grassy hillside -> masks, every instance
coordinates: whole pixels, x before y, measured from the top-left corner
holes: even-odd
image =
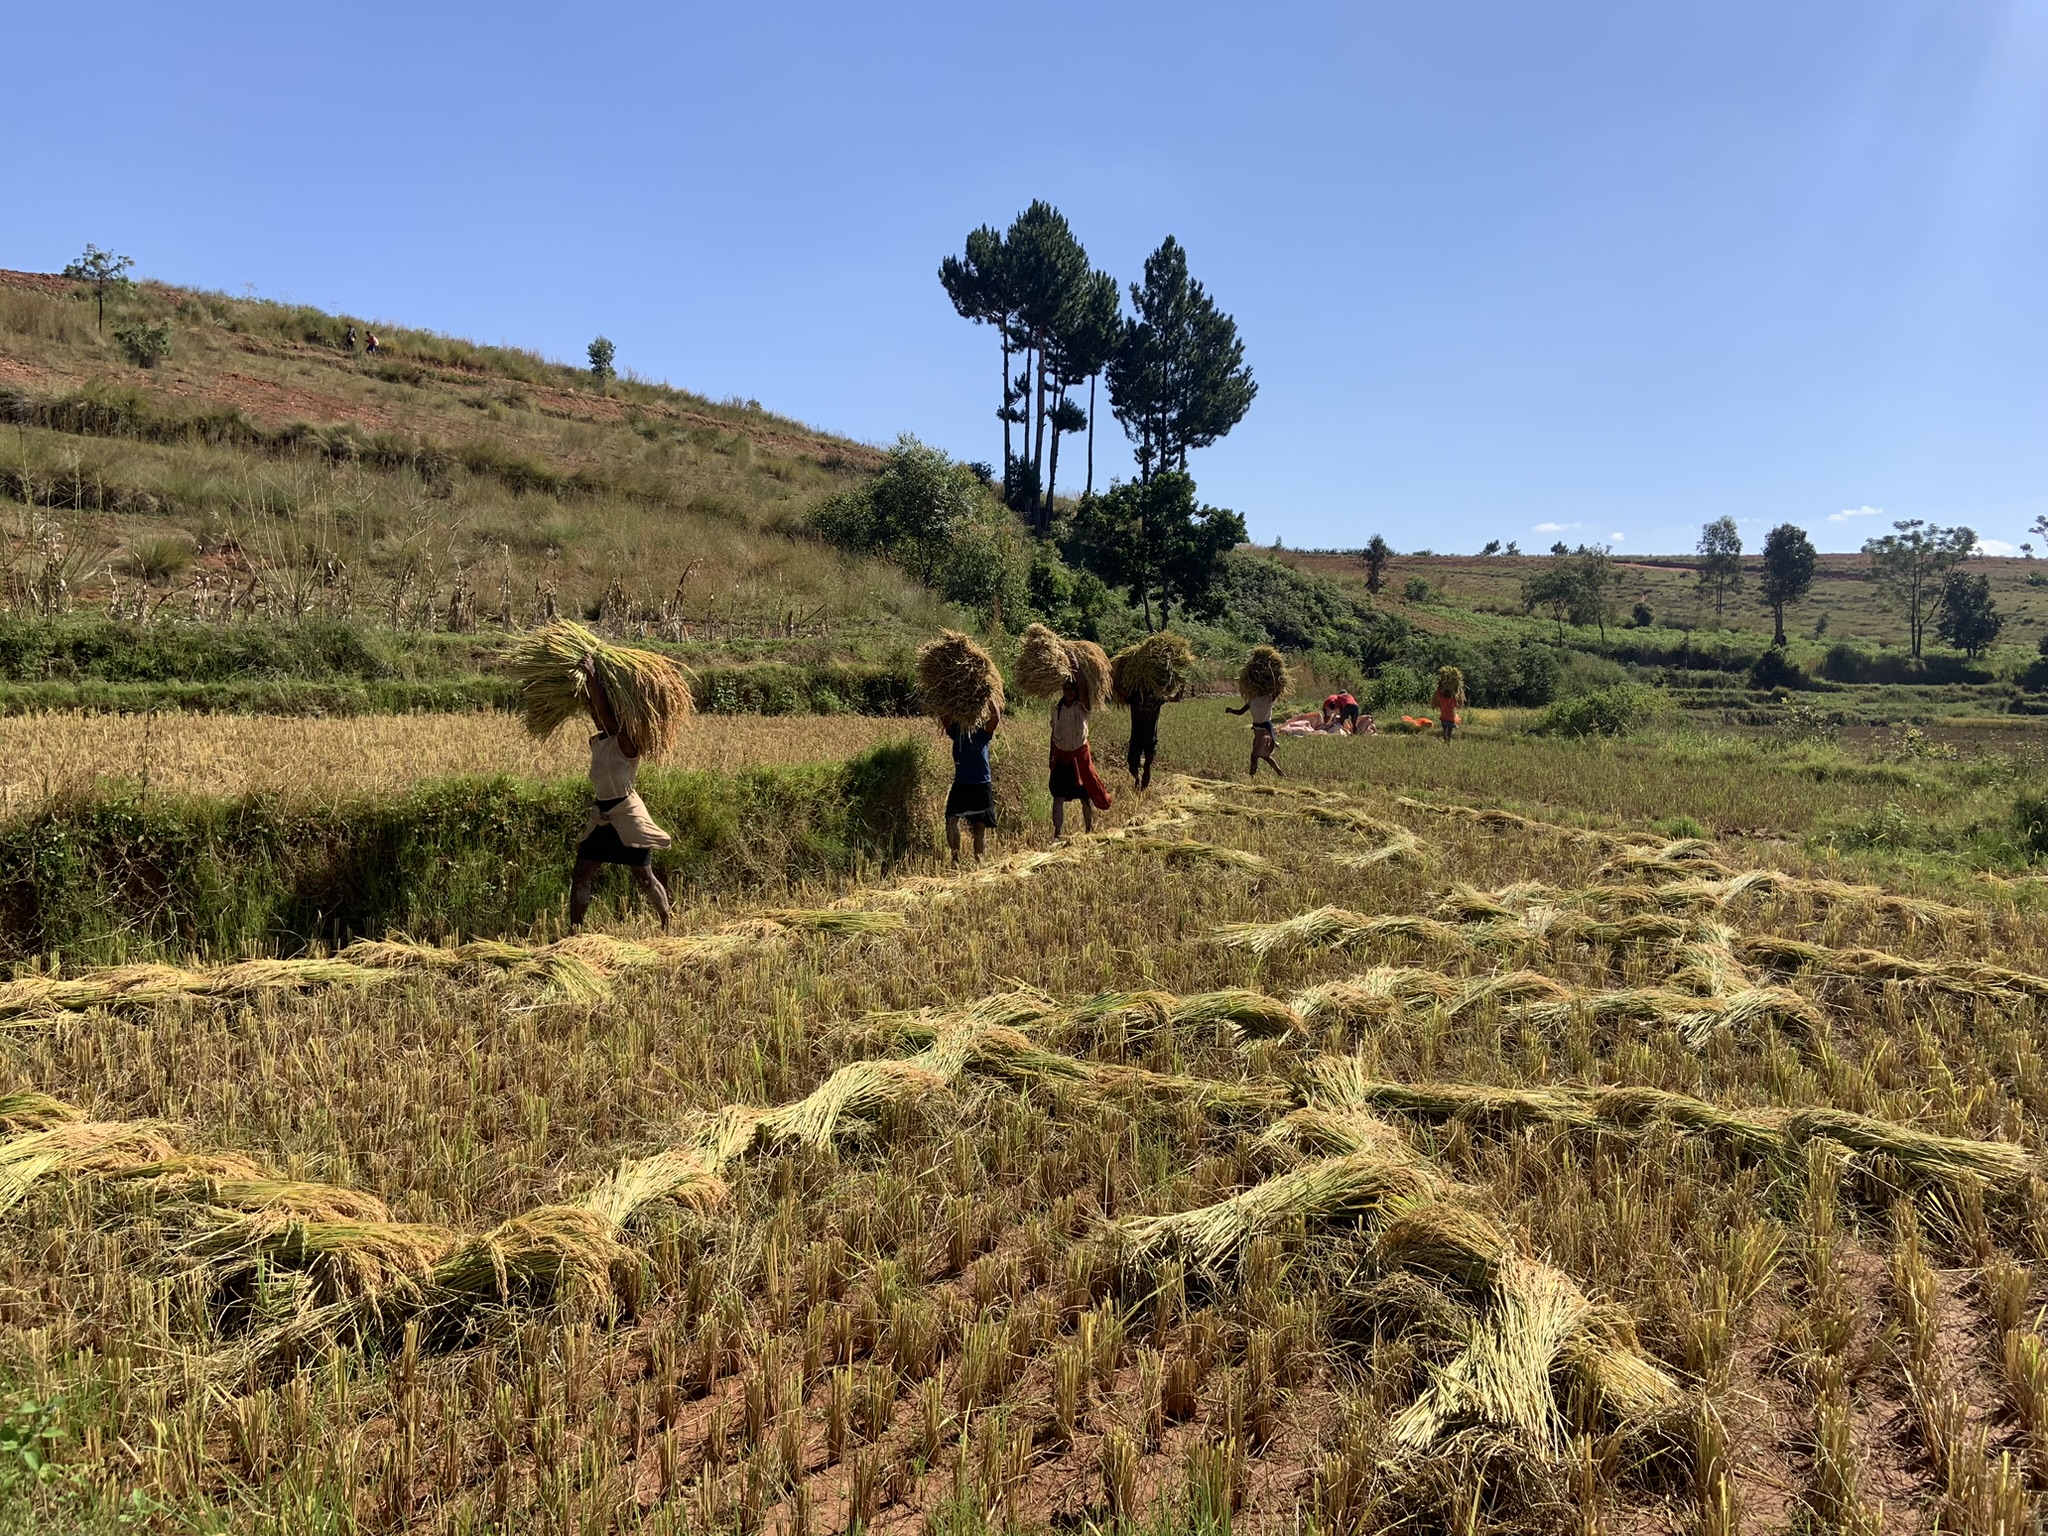
[[[878,452],[738,401],[721,403],[636,379],[610,382],[522,351],[378,325],[379,356],[349,353],[343,339],[351,317],[146,283],[109,301],[104,336],[77,284],[48,276],[0,271],[0,581],[21,607],[39,578],[70,581],[74,601],[111,603],[118,587],[162,612],[367,615],[435,628],[466,605],[482,617],[527,620],[548,607],[593,614],[606,602],[690,637],[827,640],[854,647],[869,633],[928,628],[936,605],[899,571],[789,536],[804,508],[877,464]],[[169,325],[171,353],[146,370],[129,362],[113,336],[136,323]]]
[[[1445,556],[1397,554],[1387,568],[1378,602],[1422,628],[1436,630],[1483,629],[1486,616],[1522,615],[1520,593],[1523,582],[1548,556]],[[1656,628],[1771,639],[1772,616],[1756,597],[1762,568],[1760,557],[1744,557],[1744,586],[1718,613],[1696,581],[1692,559],[1616,556],[1621,575],[1620,610],[1625,617],[1637,602],[1651,609]],[[1788,632],[1795,640],[1825,643],[1847,639],[1877,646],[1905,646],[1908,638],[1904,615],[1878,588],[1862,554],[1822,554],[1811,594],[1788,613]],[[1964,563],[1965,571],[1987,575],[2006,626],[2000,649],[2031,652],[2048,624],[2048,561],[1985,557]],[[1367,597],[1365,563],[1355,552],[1281,552],[1294,567],[1322,575],[1356,596]],[[1417,603],[1404,595],[1412,578],[1425,582],[1430,595]]]

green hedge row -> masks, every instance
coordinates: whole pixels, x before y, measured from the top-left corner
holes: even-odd
[[[235,957],[400,930],[431,938],[527,932],[538,919],[564,914],[573,847],[587,821],[589,788],[580,779],[543,782],[501,776],[433,781],[406,794],[315,805],[268,794],[229,799],[118,793],[60,802],[0,823],[0,959],[59,953],[67,963],[103,963],[153,955]],[[753,770],[730,776],[648,767],[639,780],[651,811],[676,840],[657,860],[664,877],[687,888],[733,889],[894,859],[926,835],[925,758],[918,744],[895,742],[840,763]],[[606,888],[616,900],[627,884],[615,875]]]

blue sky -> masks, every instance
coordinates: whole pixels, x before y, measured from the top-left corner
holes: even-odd
[[[90,20],[16,0],[0,13],[9,105],[0,265],[54,270],[90,239],[170,281],[291,298],[576,359],[595,332],[616,339],[621,365],[718,397],[734,394],[869,441],[911,430],[965,458],[998,458],[995,339],[952,315],[934,271],[970,228],[1047,197],[1068,215],[1096,263],[1127,280],[1168,232],[1242,330],[1261,391],[1245,423],[1193,462],[1205,499],[1243,511],[1260,540],[1351,547],[1378,530],[1403,550],[1614,538],[1624,552],[1689,549],[1703,520],[1732,513],[1753,546],[1776,521],[1802,523],[1825,548],[1852,548],[1897,516],[1965,523],[2011,545],[2048,506],[2048,0],[1768,0],[1247,5],[101,5]],[[1127,474],[1129,455],[1105,410],[1097,458]]]

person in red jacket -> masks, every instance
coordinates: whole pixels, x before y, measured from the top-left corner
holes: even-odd
[[[1323,727],[1326,732],[1333,720],[1341,721],[1345,734],[1355,734],[1360,714],[1360,707],[1355,697],[1348,692],[1339,692],[1328,696],[1323,702],[1321,714]]]

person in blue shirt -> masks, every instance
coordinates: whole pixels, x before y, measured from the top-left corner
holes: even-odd
[[[953,861],[957,863],[961,854],[963,821],[971,826],[973,850],[977,860],[984,854],[986,832],[997,825],[993,794],[990,749],[1000,718],[992,715],[986,726],[966,731],[950,718],[940,722],[952,741],[954,774],[945,809],[946,837]]]

